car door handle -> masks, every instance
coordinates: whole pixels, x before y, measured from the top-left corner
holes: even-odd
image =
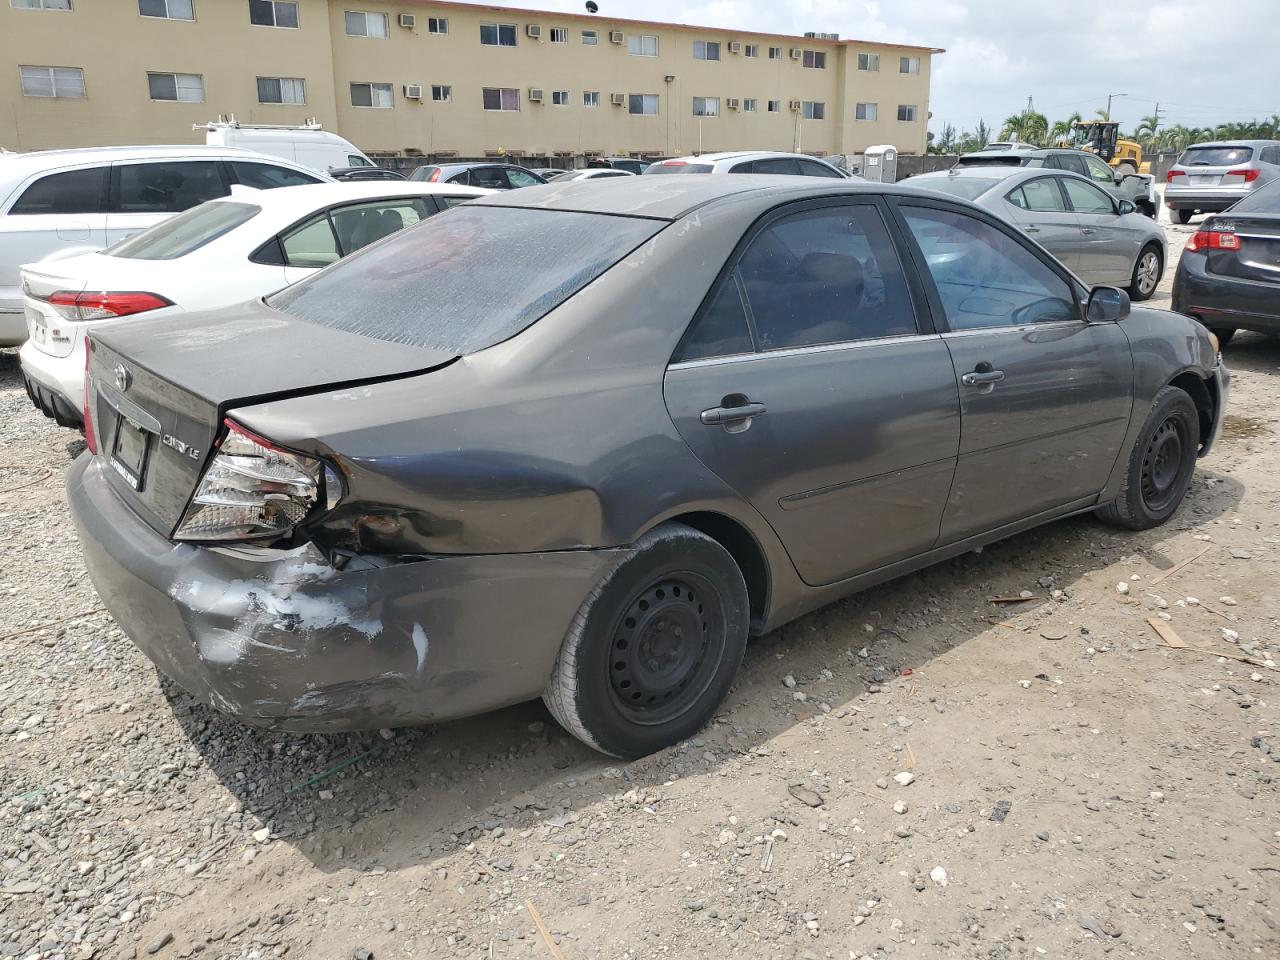
[[[1087,227],[1083,227],[1081,230],[1082,234],[1088,236],[1094,235],[1097,231],[1095,229]]]
[[[1023,229],[1028,233],[1037,233],[1041,232],[1040,226],[1032,225],[1028,225]]]
[[[981,386],[993,384],[1005,380],[1005,373],[1001,370],[982,370],[967,373],[961,376],[961,383],[966,386]]]
[[[700,415],[701,422],[706,425],[733,424],[748,421],[767,412],[764,403],[749,402],[740,405],[715,407],[702,411]]]

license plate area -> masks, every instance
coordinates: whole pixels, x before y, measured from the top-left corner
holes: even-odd
[[[27,321],[31,338],[37,345],[44,345],[47,341],[47,325],[45,317],[37,310],[29,306],[25,306],[25,317]]]
[[[113,468],[134,490],[141,491],[145,482],[146,470],[155,434],[133,423],[125,416],[118,414],[110,451],[110,462]]]
[[[1190,175],[1189,180],[1190,184],[1196,186],[1218,186],[1222,177],[1215,175]]]

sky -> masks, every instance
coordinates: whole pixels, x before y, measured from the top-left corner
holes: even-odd
[[[745,0],[647,0],[643,4],[598,0],[601,15],[794,34],[814,31],[839,33],[841,38],[875,40],[945,48],[947,52],[936,57],[931,88],[931,129],[938,133],[948,121],[959,130],[972,129],[981,118],[997,131],[1004,118],[1023,109],[1030,95],[1036,109],[1055,121],[1077,110],[1087,118],[1106,105],[1107,94],[1126,94],[1112,99],[1112,117],[1128,130],[1159,106],[1162,121],[1194,127],[1263,118],[1280,111],[1280,0],[1159,0],[1149,3],[1114,0]],[[536,0],[517,3],[500,0],[494,5],[583,12],[582,0]]]

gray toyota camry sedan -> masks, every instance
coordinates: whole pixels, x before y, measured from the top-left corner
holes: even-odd
[[[454,718],[541,696],[568,731],[607,754],[635,758],[694,734],[730,688],[748,639],[844,595],[1057,518],[1088,511],[1135,530],[1170,518],[1220,426],[1228,382],[1214,338],[1191,318],[1137,307],[1117,288],[1088,288],[1014,227],[969,202],[906,188],[827,179],[762,177],[633,177],[532,187],[466,204],[380,242],[265,300],[215,312],[119,324],[91,336],[85,419],[89,449],[68,472],[69,495],[91,578],[114,618],[161,670],[199,698],[250,723],[305,731],[367,728]]]

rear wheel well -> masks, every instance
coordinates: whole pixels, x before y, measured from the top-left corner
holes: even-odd
[[[1210,435],[1214,421],[1216,400],[1202,378],[1192,371],[1187,371],[1172,379],[1169,385],[1183,390],[1192,398],[1198,413],[1201,442]]]
[[[711,537],[721,544],[731,555],[741,571],[748,591],[752,623],[757,624],[764,622],[768,607],[770,584],[769,566],[763,551],[753,534],[739,522],[722,514],[711,512],[696,512],[668,518],[670,522],[682,523]]]

